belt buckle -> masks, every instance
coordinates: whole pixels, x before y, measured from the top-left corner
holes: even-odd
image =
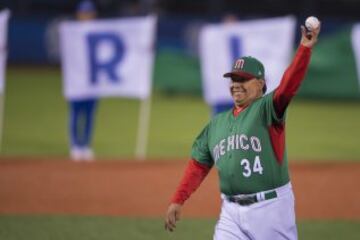
[[[249,198],[239,199],[238,200],[238,204],[243,206],[247,206],[252,204],[256,202],[254,198],[255,197],[247,197]]]
[[[228,196],[228,200],[232,202],[236,203],[242,206],[246,206],[250,205],[254,203],[256,203],[256,196],[246,197],[241,198],[237,197],[230,196],[229,198]]]

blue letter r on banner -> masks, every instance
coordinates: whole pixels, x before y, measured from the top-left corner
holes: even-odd
[[[113,33],[109,32],[103,32],[99,33],[91,33],[87,35],[88,50],[89,54],[90,76],[90,81],[93,86],[98,82],[98,75],[101,71],[105,73],[111,81],[116,82],[120,81],[120,77],[117,75],[116,70],[117,65],[121,60],[124,54],[125,48],[122,39],[117,35]],[[98,55],[99,51],[99,47],[101,43],[105,43],[112,47],[112,57],[106,60],[100,60]]]

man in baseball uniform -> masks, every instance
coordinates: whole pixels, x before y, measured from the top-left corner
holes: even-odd
[[[278,88],[266,95],[265,69],[260,61],[252,57],[242,57],[235,62],[231,72],[223,75],[231,79],[230,92],[234,101],[234,108],[218,115],[211,120],[195,140],[192,149],[192,158],[189,162],[182,179],[175,193],[172,198],[165,217],[165,229],[173,231],[180,216],[182,205],[199,186],[214,164],[218,171],[222,203],[221,213],[215,228],[214,239],[218,240],[267,239],[297,239],[297,233],[294,209],[294,197],[288,171],[288,163],[285,146],[285,112],[289,103],[297,91],[305,75],[310,60],[312,48],[317,41],[321,26],[306,32],[305,26],[301,26],[302,35],[300,44],[292,62],[285,72]]]

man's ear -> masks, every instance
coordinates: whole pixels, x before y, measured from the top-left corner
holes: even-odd
[[[265,83],[266,82],[262,79],[259,79],[259,82],[261,89],[264,87]]]
[[[265,80],[261,79],[259,79],[260,89],[261,89],[263,94],[265,94],[267,87],[266,89],[266,85]]]

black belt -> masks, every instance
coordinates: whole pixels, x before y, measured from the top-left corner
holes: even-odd
[[[258,202],[275,198],[277,197],[277,194],[275,190],[271,191],[264,194],[264,198],[261,200],[259,200],[255,194],[240,196],[227,196],[228,201],[236,203],[242,206],[247,206],[255,203]]]

